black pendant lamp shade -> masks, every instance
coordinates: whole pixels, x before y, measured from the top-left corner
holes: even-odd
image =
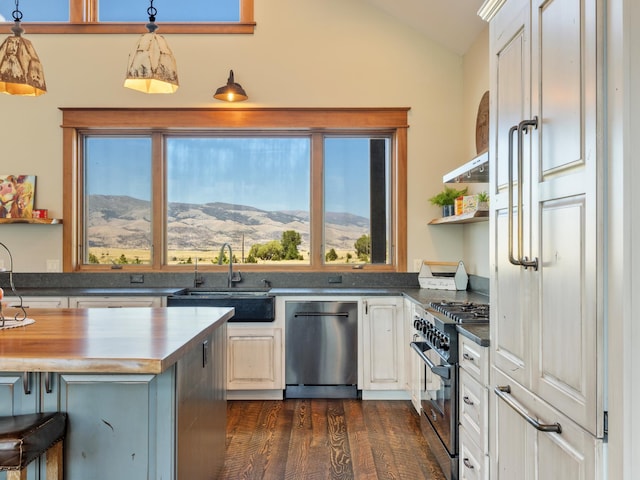
[[[229,78],[228,79],[227,84],[217,89],[214,95],[214,98],[225,101],[230,102],[238,102],[243,101],[249,99],[245,91],[239,83],[235,83],[233,70],[230,70]]]

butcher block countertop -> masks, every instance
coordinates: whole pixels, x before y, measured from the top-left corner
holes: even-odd
[[[125,373],[158,374],[172,366],[192,348],[199,344],[213,331],[233,316],[234,308],[202,307],[172,307],[166,308],[103,308],[81,309],[28,309],[28,317],[36,320],[33,324],[0,331],[0,371],[64,372],[85,373]],[[4,315],[10,319],[11,310],[7,310]]]

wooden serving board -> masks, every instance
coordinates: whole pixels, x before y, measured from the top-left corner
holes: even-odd
[[[489,91],[486,91],[482,97],[478,109],[476,123],[476,148],[478,154],[485,152],[488,148],[489,134]]]

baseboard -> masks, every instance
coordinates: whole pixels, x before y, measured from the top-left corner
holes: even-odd
[[[376,390],[362,390],[362,400],[410,400],[410,394],[403,390],[399,391],[395,390],[390,391]]]
[[[227,390],[227,400],[283,400],[283,390]]]

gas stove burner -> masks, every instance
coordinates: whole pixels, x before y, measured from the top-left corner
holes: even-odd
[[[438,302],[431,302],[430,307],[434,310],[445,315],[455,321],[460,323],[469,322],[489,322],[489,305],[485,304],[469,302],[449,301],[443,300]]]

